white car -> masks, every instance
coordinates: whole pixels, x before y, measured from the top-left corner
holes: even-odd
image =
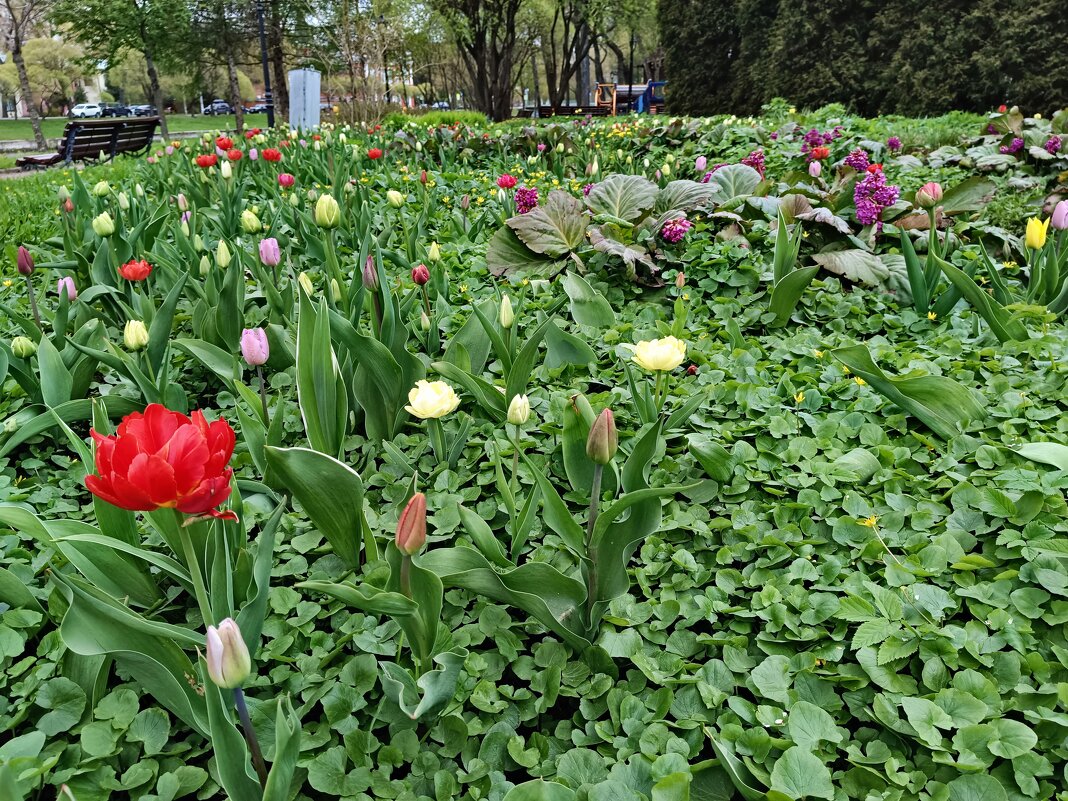
[[[81,103],[73,107],[70,112],[71,118],[92,118],[101,117],[103,110],[102,105],[98,103]]]

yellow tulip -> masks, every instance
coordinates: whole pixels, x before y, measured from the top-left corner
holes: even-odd
[[[669,336],[664,338],[639,342],[634,349],[633,361],[644,369],[651,371],[669,371],[678,367],[686,359],[687,344],[673,336]]]
[[[428,382],[420,379],[408,394],[409,404],[404,407],[408,412],[417,417],[423,419],[443,417],[456,409],[460,401],[453,388],[445,382],[441,381]]]
[[[1046,241],[1049,219],[1043,221],[1036,217],[1029,219],[1027,223],[1025,241],[1027,247],[1036,250],[1042,249]]]

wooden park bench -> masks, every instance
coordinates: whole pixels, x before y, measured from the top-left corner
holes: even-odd
[[[55,153],[27,156],[16,160],[16,166],[24,170],[47,168],[59,163],[68,164],[76,160],[112,160],[117,154],[137,155],[148,151],[153,141],[156,129],[160,121],[158,117],[125,119],[81,119],[69,121]]]

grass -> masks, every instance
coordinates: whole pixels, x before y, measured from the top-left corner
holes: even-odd
[[[234,128],[234,119],[232,115],[215,117],[187,115],[167,115],[167,121],[170,131],[175,133],[214,130],[222,128]],[[33,141],[33,132],[29,119],[0,119],[0,141],[27,140]],[[46,138],[55,139],[61,137],[68,119],[64,117],[55,117],[42,120],[43,132]],[[266,127],[266,114],[249,114],[245,116],[246,125],[254,127]]]

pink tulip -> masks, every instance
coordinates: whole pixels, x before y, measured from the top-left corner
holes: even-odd
[[[292,187],[295,183],[295,178],[292,174],[286,173],[281,173],[278,177],[278,182],[281,187],[286,188]]]
[[[265,363],[269,357],[269,346],[266,333],[262,327],[253,329],[244,329],[241,336],[240,346],[242,355],[247,364],[257,367]]]
[[[706,169],[707,165],[707,158],[703,155],[697,157],[695,163],[695,171],[699,173],[703,173]]]
[[[177,196],[177,205],[180,211],[185,212],[189,210],[189,206],[188,201],[184,193],[179,193]]]
[[[173,155],[174,151],[174,147],[170,145],[169,145],[165,147],[165,152],[167,156],[169,156]]]
[[[266,266],[274,267],[280,264],[281,258],[279,243],[275,238],[265,238],[260,241],[259,246],[259,253],[261,262]]]
[[[259,155],[256,148],[251,148],[248,152],[248,158],[253,161],[258,159]]]
[[[66,276],[59,279],[57,283],[57,293],[61,298],[66,295],[68,302],[72,302],[76,300],[78,295],[75,283],[72,277]]]
[[[1062,200],[1055,205],[1051,220],[1051,224],[1055,229],[1062,230],[1068,230],[1068,200]]]
[[[809,163],[808,170],[810,177],[819,177],[822,169],[821,164],[819,161],[814,160]]]
[[[934,207],[943,199],[943,188],[936,182],[930,182],[923,185],[916,193],[915,200],[917,205],[923,208],[929,209]]]

